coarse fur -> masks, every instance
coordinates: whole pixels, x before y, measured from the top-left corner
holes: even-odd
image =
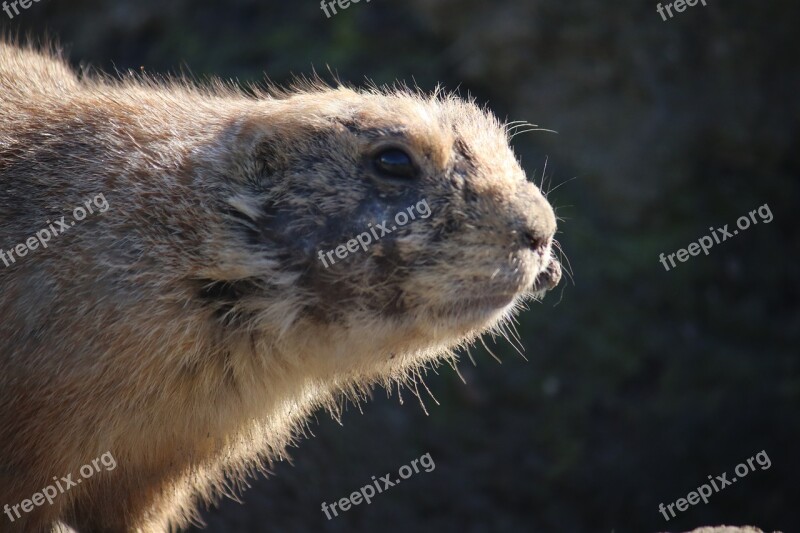
[[[350,88],[309,82],[286,90],[242,91],[217,82],[206,88],[182,81],[159,81],[140,76],[77,76],[53,49],[44,50],[0,41],[0,249],[7,252],[100,193],[107,199],[108,212],[94,214],[0,270],[0,504],[17,504],[109,451],[118,467],[97,474],[12,522],[0,514],[1,530],[48,531],[60,522],[81,531],[163,531],[188,525],[198,504],[229,492],[257,467],[280,457],[315,408],[334,408],[342,394],[360,399],[374,384],[413,383],[425,367],[452,359],[454,349],[503,324],[527,300],[558,284],[561,269],[552,251],[556,220],[540,189],[528,182],[509,146],[508,129],[484,109],[450,94],[425,95],[408,89]],[[430,207],[429,217],[420,217],[326,267],[318,256],[423,202]],[[418,175],[408,179],[388,178],[375,167],[374,158],[389,146],[411,155]]]

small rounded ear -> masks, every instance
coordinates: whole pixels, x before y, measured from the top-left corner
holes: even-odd
[[[288,166],[289,160],[286,148],[289,138],[279,124],[271,124],[269,117],[249,117],[238,120],[224,130],[220,136],[220,146],[217,152],[220,157],[214,159],[219,165],[219,170],[231,181],[259,186]]]

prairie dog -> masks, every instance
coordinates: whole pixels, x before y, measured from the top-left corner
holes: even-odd
[[[114,454],[115,469],[99,471],[33,510],[0,514],[1,530],[48,531],[58,523],[83,531],[163,531],[188,525],[198,503],[216,496],[264,462],[279,457],[310,412],[346,394],[408,378],[427,366],[453,357],[453,350],[507,320],[525,298],[537,298],[560,281],[561,269],[552,249],[557,220],[546,198],[525,176],[510,148],[507,128],[488,112],[451,94],[426,95],[404,89],[355,89],[314,83],[250,95],[222,84],[200,87],[180,82],[76,76],[56,54],[0,42],[0,249],[7,254],[0,264],[0,504],[14,506],[106,453]]]

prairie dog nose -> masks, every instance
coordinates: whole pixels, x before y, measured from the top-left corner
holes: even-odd
[[[527,248],[536,253],[543,253],[551,243],[556,230],[556,220],[554,212],[551,206],[538,189],[532,183],[526,183],[526,187],[517,199],[523,212],[519,226],[517,230],[521,239],[521,246]]]

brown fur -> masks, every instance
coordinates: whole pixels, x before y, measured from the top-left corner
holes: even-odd
[[[101,216],[92,216],[9,267],[0,265],[0,504],[16,504],[109,450],[118,462],[115,471],[102,472],[12,524],[0,513],[0,530],[45,531],[60,521],[81,531],[159,531],[188,524],[199,501],[215,497],[264,462],[280,457],[312,410],[333,404],[342,393],[358,397],[372,385],[411,380],[427,365],[452,358],[452,350],[508,319],[523,299],[538,296],[558,282],[560,269],[550,250],[556,221],[544,196],[525,177],[509,147],[507,130],[489,113],[452,95],[427,96],[406,90],[358,90],[312,84],[287,91],[248,95],[229,87],[200,88],[187,83],[77,76],[55,55],[0,42],[0,248],[8,250],[101,192],[111,207]],[[424,199],[433,211],[429,219],[416,220],[326,270],[317,256]],[[419,179],[396,184],[376,176],[368,155],[386,141],[403,147],[415,157],[421,171]]]

